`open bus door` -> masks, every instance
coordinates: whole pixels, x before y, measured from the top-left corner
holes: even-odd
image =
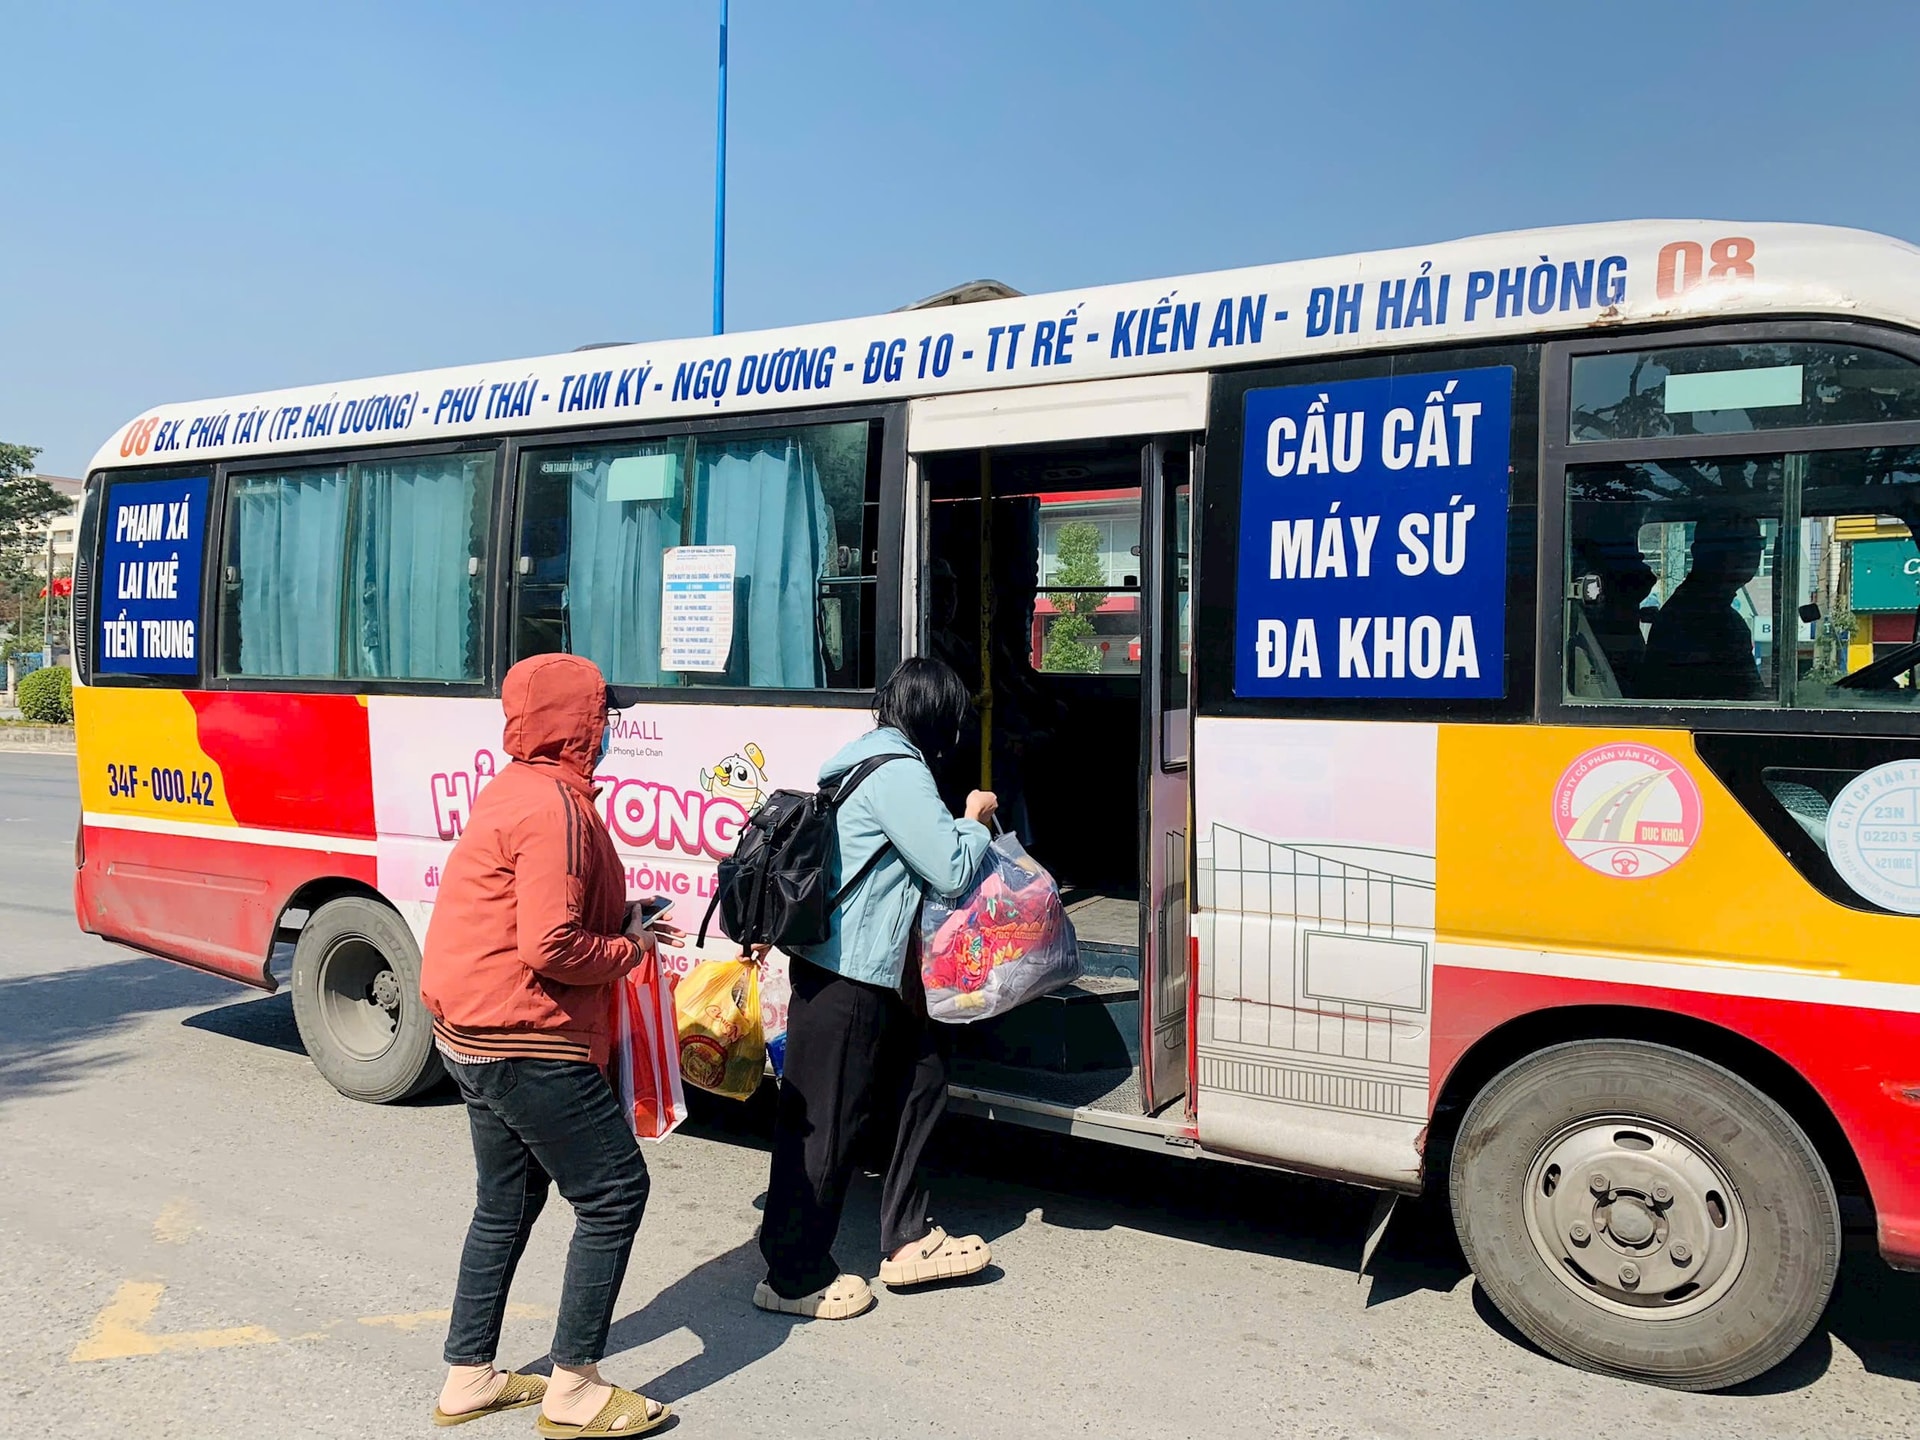
[[[917,603],[906,630],[920,650],[951,662],[980,699],[980,722],[943,785],[953,806],[975,784],[1000,793],[1003,821],[1056,876],[1079,939],[1085,974],[1075,986],[998,1018],[965,1026],[954,1036],[953,1094],[960,1108],[1151,1148],[1187,1143],[1189,942],[1188,643],[1187,563],[1191,474],[1204,414],[1205,377],[1177,377],[1134,405],[1116,409],[1105,385],[1047,387],[1007,413],[967,397],[916,403],[910,428],[915,480]],[[1129,434],[1107,434],[1117,412],[1147,424]]]
[[[1191,484],[1195,442],[1181,437],[1155,439],[1143,452],[1142,521],[1143,598],[1142,709],[1143,856],[1141,1056],[1143,1096],[1147,1113],[1155,1114],[1189,1093],[1189,778],[1191,610],[1189,601]]]

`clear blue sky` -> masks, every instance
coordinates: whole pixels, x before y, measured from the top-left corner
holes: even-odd
[[[1908,0],[1415,4],[775,0],[733,0],[729,329],[881,311],[980,275],[1038,290],[1425,241],[1531,225],[1643,216],[1819,220],[1920,239],[1920,5]],[[716,0],[549,3],[10,3],[0,17],[0,439],[43,446],[42,470],[74,475],[117,425],[157,402],[572,348],[587,341],[703,334],[709,327]]]

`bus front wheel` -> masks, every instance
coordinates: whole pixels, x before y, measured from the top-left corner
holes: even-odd
[[[431,1022],[419,995],[420,955],[412,934],[398,913],[377,901],[357,896],[333,900],[315,909],[300,932],[293,958],[291,988],[296,1023],[308,1054],[322,1075],[344,1096],[372,1103],[387,1103],[415,1096],[435,1084],[445,1074],[433,1041]]]
[[[1805,1133],[1781,1107],[1729,1070],[1665,1045],[1621,1040],[1564,1043],[1526,1057],[1495,1077],[1471,1103],[1461,1124],[1450,1172],[1451,1203],[1460,1242],[1479,1282],[1502,1314],[1542,1350],[1574,1366],[1688,1391],[1734,1386],[1769,1369],[1794,1351],[1817,1322],[1835,1285],[1842,1229],[1832,1180]]]

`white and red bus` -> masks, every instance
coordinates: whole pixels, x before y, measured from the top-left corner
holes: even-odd
[[[865,726],[873,686],[905,654],[944,654],[979,688],[983,719],[956,784],[996,785],[1067,892],[1088,972],[1071,991],[955,1034],[955,1104],[973,1112],[1166,1153],[1254,1160],[1394,1192],[1444,1191],[1479,1282],[1522,1332],[1568,1362],[1687,1388],[1726,1386],[1774,1365],[1815,1325],[1833,1285],[1848,1197],[1895,1265],[1920,1261],[1920,646],[1860,612],[1920,607],[1920,250],[1882,237],[1819,227],[1650,221],[1534,232],[1041,296],[1012,295],[772,332],[645,344],[153,408],[113,436],[90,467],[75,609],[82,796],[76,907],[88,931],[270,989],[275,945],[291,943],[293,1005],[311,1058],[344,1095],[389,1101],[433,1084],[439,1070],[416,992],[419,941],[445,855],[502,755],[497,689],[513,660],[562,648],[596,660],[623,708],[600,794],[633,891],[703,905],[717,861],[768,788],[808,784],[822,758]]]

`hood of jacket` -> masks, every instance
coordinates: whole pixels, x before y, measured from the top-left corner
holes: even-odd
[[[861,761],[880,754],[908,755],[925,763],[922,755],[903,733],[890,727],[877,727],[847,744],[820,768],[819,783],[824,784],[849,770]]]
[[[545,654],[521,660],[508,671],[503,681],[504,745],[514,761],[553,766],[584,788],[590,788],[607,720],[607,692],[603,675],[592,661],[569,654]]]

